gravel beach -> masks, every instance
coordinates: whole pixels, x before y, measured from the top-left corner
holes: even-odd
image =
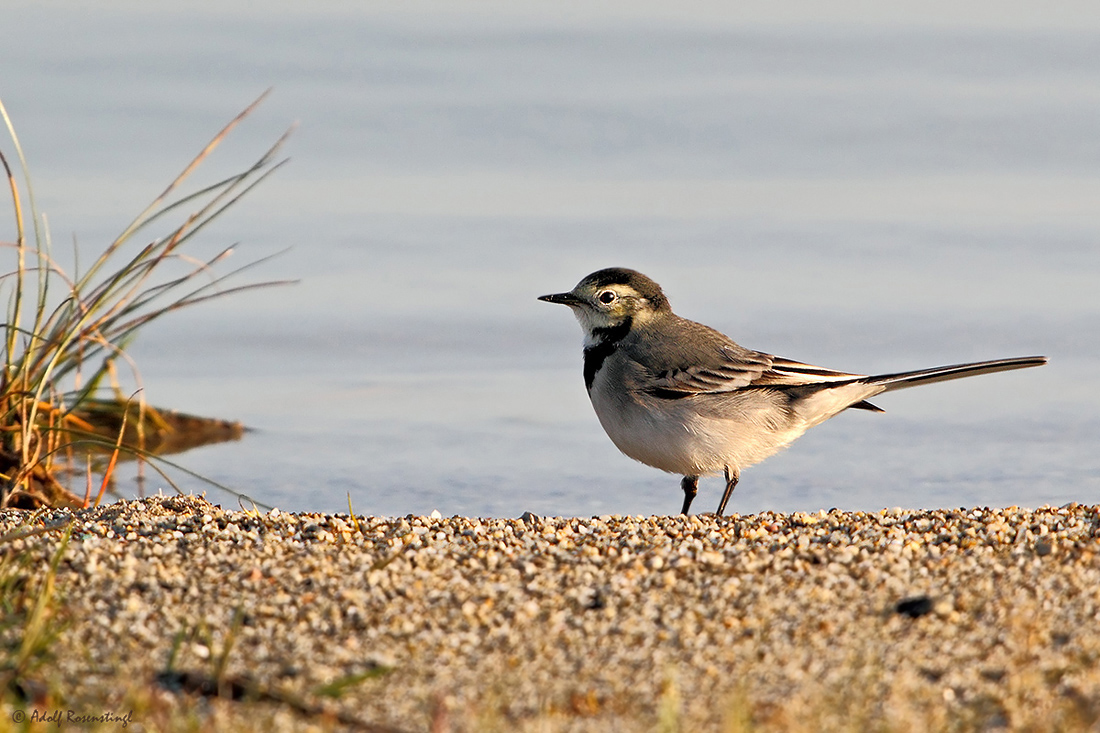
[[[46,598],[44,633],[54,633],[33,664],[8,684],[0,726],[52,714],[90,717],[72,725],[114,730],[631,731],[874,730],[1097,730],[1100,714],[1100,507],[973,509],[698,516],[492,519],[423,517],[387,518],[228,511],[191,496],[123,502],[85,511],[0,512],[3,583],[9,620],[0,630],[7,667],[33,630],[35,602]],[[59,560],[52,590],[41,585],[52,559]]]

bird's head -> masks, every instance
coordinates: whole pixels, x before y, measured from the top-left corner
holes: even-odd
[[[670,312],[669,303],[658,284],[646,276],[634,270],[623,268],[606,268],[588,275],[569,292],[541,296],[538,300],[570,306],[588,337],[607,330],[642,323],[660,314]]]

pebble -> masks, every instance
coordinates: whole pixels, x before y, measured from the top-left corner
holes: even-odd
[[[175,682],[224,664],[224,674],[249,691],[271,719],[242,714],[249,730],[299,730],[309,721],[380,730],[655,730],[672,718],[681,730],[740,730],[738,721],[750,721],[755,730],[829,730],[847,715],[891,722],[892,730],[928,730],[963,720],[965,728],[1089,730],[1100,718],[1100,507],[801,512],[750,515],[550,517],[526,513],[519,519],[423,516],[393,518],[223,510],[200,497],[186,496],[129,501],[80,511],[0,512],[0,547],[30,562],[13,564],[15,573],[41,572],[71,525],[71,538],[58,568],[56,586],[68,622],[54,644],[49,680],[92,701],[119,699],[120,690],[164,679],[174,649]],[[166,700],[194,709],[186,692],[164,690]]]

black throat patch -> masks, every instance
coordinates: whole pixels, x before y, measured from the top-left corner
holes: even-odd
[[[596,375],[606,358],[612,354],[618,348],[618,344],[630,331],[632,324],[632,319],[628,317],[621,324],[606,328],[594,329],[593,334],[597,340],[595,344],[583,349],[584,359],[583,372],[586,388],[590,391]]]

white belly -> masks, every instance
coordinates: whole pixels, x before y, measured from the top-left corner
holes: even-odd
[[[796,420],[784,419],[777,425],[776,417],[785,418],[785,413],[770,402],[759,403],[760,393],[753,395],[758,409],[739,409],[735,403],[728,418],[705,417],[697,409],[696,398],[690,397],[674,400],[663,400],[646,395],[617,392],[621,397],[606,397],[611,391],[592,389],[591,400],[602,426],[615,445],[626,455],[643,463],[668,472],[683,475],[704,475],[721,472],[728,466],[739,471],[762,460],[784,448],[807,429]]]

